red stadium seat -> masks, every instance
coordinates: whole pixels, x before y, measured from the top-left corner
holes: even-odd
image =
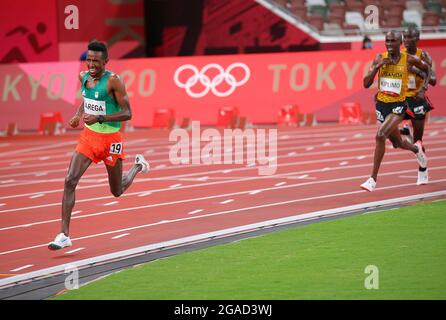
[[[356,102],[350,102],[346,103],[343,103],[341,106],[339,118],[339,123],[342,124],[357,123],[361,123],[362,121],[362,112],[360,104]]]
[[[153,122],[153,128],[159,128],[172,129],[175,124],[175,118],[173,109],[167,108],[159,108],[155,110],[155,112]]]
[[[221,107],[219,111],[217,123],[217,127],[229,128],[233,127],[235,122],[237,122],[238,116],[239,115],[238,108],[234,107]]]
[[[299,125],[299,109],[297,105],[285,105],[279,110],[278,117],[278,125],[297,126]]]
[[[60,134],[64,132],[63,125],[63,120],[60,112],[49,112],[40,114],[39,131],[40,134],[51,135],[56,135]]]
[[[19,131],[18,132],[18,127],[16,122],[9,122],[6,131],[6,135],[8,136],[12,136],[17,135]]]

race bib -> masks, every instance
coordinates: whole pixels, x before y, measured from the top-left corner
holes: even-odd
[[[417,89],[416,88],[416,80],[415,76],[411,74],[410,76],[409,74],[408,83],[408,89],[413,90]]]
[[[380,78],[380,91],[386,94],[394,96],[399,96],[401,92],[402,80],[403,79],[385,78]]]
[[[113,143],[110,145],[110,149],[109,153],[112,154],[121,154],[122,152],[122,143]]]
[[[104,101],[99,101],[86,98],[84,98],[84,111],[86,114],[97,115],[106,115],[106,102]]]

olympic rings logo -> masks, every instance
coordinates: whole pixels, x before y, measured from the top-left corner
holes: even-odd
[[[201,98],[208,94],[210,90],[215,96],[222,97],[226,97],[232,94],[236,88],[244,85],[250,79],[250,69],[246,64],[238,62],[230,65],[224,71],[223,67],[215,63],[208,64],[199,71],[194,65],[188,64],[180,66],[176,71],[174,75],[174,80],[176,85],[181,88],[184,88],[189,96],[193,98]],[[186,70],[190,70],[194,73],[189,79],[184,82],[180,82],[180,74]],[[240,67],[244,72],[244,76],[242,79],[238,80],[230,73],[235,69]],[[205,73],[212,69],[216,69],[219,73],[211,80]],[[225,81],[229,85],[229,89],[224,91],[220,91],[216,88]],[[193,91],[192,89],[199,81],[204,88],[202,91],[198,92]]]

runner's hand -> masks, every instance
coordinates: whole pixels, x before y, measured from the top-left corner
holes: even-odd
[[[85,114],[84,113],[83,119],[84,123],[88,124],[86,125],[91,125],[97,122],[97,117],[95,115]]]
[[[80,117],[77,115],[73,117],[69,120],[69,125],[73,128],[79,127],[78,126],[80,121]]]
[[[385,64],[393,64],[392,60],[391,59],[387,57],[388,58],[383,58],[381,57],[380,61],[379,61],[377,66],[378,68],[382,67]]]

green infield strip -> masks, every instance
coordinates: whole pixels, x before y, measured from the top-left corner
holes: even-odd
[[[203,249],[166,258],[125,270],[58,296],[53,299],[235,299],[446,299],[446,201],[432,202],[393,210],[358,215],[294,228],[232,243]]]

